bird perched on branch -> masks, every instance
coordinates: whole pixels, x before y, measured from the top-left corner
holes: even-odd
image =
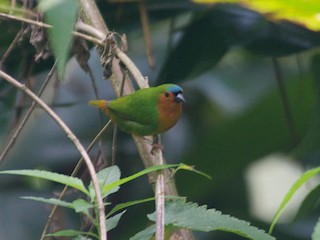
[[[103,112],[107,114],[112,121],[119,126],[119,128],[128,133],[140,136],[147,136],[151,135],[153,136],[166,131],[173,127],[178,121],[181,115],[183,102],[184,104],[183,92],[182,88],[174,84],[164,84],[159,86],[144,89],[140,89],[133,93],[110,101],[102,100],[93,100],[89,101],[90,105],[100,108]]]

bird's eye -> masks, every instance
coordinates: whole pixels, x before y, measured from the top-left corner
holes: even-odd
[[[171,95],[167,92],[165,92],[165,97],[169,98],[168,97]]]

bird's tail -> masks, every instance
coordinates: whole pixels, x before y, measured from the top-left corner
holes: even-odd
[[[107,108],[108,104],[109,103],[105,100],[92,100],[88,102],[88,104],[94,106],[98,108],[106,110],[105,109]]]

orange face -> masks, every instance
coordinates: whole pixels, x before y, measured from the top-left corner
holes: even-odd
[[[159,117],[159,128],[160,132],[162,132],[166,131],[175,125],[179,119],[182,111],[182,107],[184,100],[182,94],[182,92],[177,93],[169,92],[165,92],[160,95],[158,103],[158,108],[160,116]]]

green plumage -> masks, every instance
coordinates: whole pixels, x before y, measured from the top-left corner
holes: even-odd
[[[129,133],[142,136],[151,135],[155,135],[168,129],[168,127],[172,127],[171,121],[174,125],[180,116],[182,102],[183,100],[182,93],[182,89],[176,85],[172,84],[165,84],[156,87],[141,89],[129,95],[121,97],[111,101],[97,100],[90,101],[89,104],[100,108],[110,117],[110,119],[114,122],[123,130]],[[179,111],[177,114],[168,116],[168,123],[166,119],[166,108],[174,112],[177,106]],[[180,102],[175,100],[177,94],[181,95],[179,99],[182,99]]]
[[[165,86],[161,86],[161,88],[153,88],[141,89],[137,91],[132,95],[125,96],[116,99],[109,102],[108,107],[110,111],[113,115],[113,121],[117,123],[124,131],[138,135],[153,135],[152,133],[157,132],[159,123],[159,112],[157,108],[158,96],[166,89]]]

